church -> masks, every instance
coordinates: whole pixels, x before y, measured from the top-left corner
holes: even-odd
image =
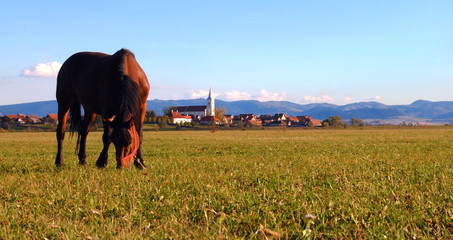
[[[215,100],[212,94],[212,88],[210,88],[209,93],[207,100],[207,105],[205,106],[201,105],[197,106],[180,106],[176,107],[176,111],[180,113],[182,115],[189,115],[194,117],[194,118],[199,120],[207,116],[215,116]]]

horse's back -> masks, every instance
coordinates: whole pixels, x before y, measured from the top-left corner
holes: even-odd
[[[65,61],[62,66],[59,72],[57,81],[64,81],[64,78],[74,77],[83,73],[87,73],[89,69],[92,69],[101,62],[107,57],[111,55],[106,54],[97,52],[81,52],[74,54]]]
[[[71,102],[76,101],[80,102],[85,106],[92,105],[94,104],[85,104],[88,102],[97,102],[95,98],[99,93],[99,80],[101,76],[106,74],[108,71],[101,69],[105,69],[100,65],[107,65],[105,63],[110,55],[97,52],[80,52],[75,54],[74,54],[64,62],[57,76],[57,86],[56,97],[58,102]]]
[[[92,109],[98,112],[101,105],[105,105],[106,102],[111,102],[111,99],[116,98],[118,87],[123,75],[126,75],[139,86],[142,102],[146,102],[149,91],[149,84],[145,73],[137,62],[133,53],[126,49],[122,49],[111,55],[98,52],[80,52],[73,55],[64,62],[59,72],[57,79],[57,100],[64,99],[61,101],[77,101],[86,107],[92,106]]]

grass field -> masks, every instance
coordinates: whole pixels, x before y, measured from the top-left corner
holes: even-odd
[[[117,170],[112,146],[110,153],[110,162],[106,169],[97,169],[94,165],[101,148],[101,132],[90,133],[87,144],[88,166],[79,167],[74,153],[75,139],[65,141],[65,166],[59,170],[54,167],[56,144],[55,133],[0,133],[0,239],[113,239],[136,239],[140,238],[161,239],[264,239],[268,238],[297,239],[311,238],[342,239],[402,239],[453,239],[453,128],[428,128],[424,129],[344,130],[285,130],[223,131],[191,131],[145,132],[144,155],[148,169],[141,171],[135,169]]]

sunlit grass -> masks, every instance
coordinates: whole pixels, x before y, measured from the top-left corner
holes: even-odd
[[[54,167],[56,144],[55,133],[0,133],[0,238],[37,238],[41,239],[108,238],[132,239],[143,238],[251,238],[280,237],[284,239],[315,238],[378,238],[453,238],[453,128],[432,128],[427,129],[355,130],[285,130],[227,131],[197,131],[145,132],[144,155],[148,169],[141,171],[135,169],[117,170],[112,146],[110,154],[110,161],[106,169],[98,170],[94,165],[102,148],[100,132],[89,133],[87,146],[88,166],[79,167],[74,152],[75,140],[65,139],[65,166],[59,170]]]

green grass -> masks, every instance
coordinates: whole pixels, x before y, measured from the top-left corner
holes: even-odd
[[[54,167],[56,148],[55,133],[0,132],[0,239],[79,239],[135,239],[139,238],[168,239],[263,239],[278,235],[283,239],[323,238],[330,239],[399,239],[406,238],[453,239],[453,128],[428,128],[428,129],[346,130],[266,130],[244,131],[185,131],[145,132],[144,147],[145,162],[149,167],[142,171],[134,169],[116,170],[113,144],[110,153],[110,162],[106,169],[98,170],[94,165],[102,147],[100,132],[89,133],[87,146],[88,166],[79,167],[74,153],[75,139],[65,139],[65,166],[59,170]],[[315,219],[306,218],[308,214],[314,215]]]

